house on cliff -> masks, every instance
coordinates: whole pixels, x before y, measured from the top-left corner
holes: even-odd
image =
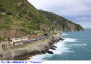
[[[11,38],[10,40],[10,44],[13,44],[18,42],[27,41],[28,40],[28,36],[21,36],[23,37],[19,37]]]

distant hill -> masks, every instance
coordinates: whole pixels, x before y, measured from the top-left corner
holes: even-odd
[[[55,29],[58,29],[62,31],[83,31],[83,29],[80,25],[66,19],[61,16],[54,14],[54,13],[41,10],[38,11],[49,20],[55,27]]]
[[[46,12],[41,10],[38,10],[31,4],[26,0],[0,0],[0,33],[1,31],[0,36],[2,37],[3,36],[4,38],[8,36],[4,34],[12,35],[16,35],[12,33],[14,33],[15,32],[23,34],[25,33],[26,34],[30,34],[28,35],[32,34],[36,34],[35,33],[44,31],[45,32],[50,32],[54,30],[71,31],[79,31],[84,29],[79,25],[72,22],[62,17],[50,12]],[[3,38],[0,38],[0,40],[1,39]]]

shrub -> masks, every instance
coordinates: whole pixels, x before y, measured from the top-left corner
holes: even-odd
[[[6,10],[4,8],[0,8],[0,11],[5,13]]]
[[[7,15],[12,15],[12,12],[8,11],[7,10]]]
[[[4,41],[5,39],[1,37],[0,36],[0,41]]]

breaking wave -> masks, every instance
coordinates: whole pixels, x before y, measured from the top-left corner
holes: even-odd
[[[60,35],[69,35],[64,33],[62,34]]]
[[[86,46],[88,44],[70,44],[73,46]]]
[[[78,39],[66,38],[65,37],[64,41],[62,41],[56,42],[58,43],[54,45],[57,46],[56,50],[48,49],[54,53],[55,54],[50,54],[46,53],[46,54],[39,55],[32,57],[31,61],[32,60],[43,60],[43,58],[52,57],[52,55],[65,53],[71,52],[75,52],[73,51],[71,51],[70,48],[68,48],[65,46],[67,42],[76,42],[77,40]],[[84,43],[84,45],[85,45],[85,44]]]

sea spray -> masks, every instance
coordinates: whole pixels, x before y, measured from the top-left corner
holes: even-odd
[[[91,29],[87,29],[84,31],[79,31],[81,32],[76,31],[72,32],[66,32],[64,33],[69,35],[64,35],[60,36],[64,39],[64,41],[60,41],[56,43],[58,44],[54,44],[57,46],[56,50],[53,50],[49,49],[55,53],[53,54],[44,54],[39,57],[37,55],[36,58],[34,58],[32,58],[36,60],[37,57],[38,58],[42,60],[91,60],[91,42],[90,44],[91,40]]]
[[[66,47],[65,48],[65,43],[70,42],[75,42],[76,40],[77,39],[68,38],[64,38],[64,41],[61,41],[61,39],[58,43],[57,41],[57,44],[54,45],[57,46],[56,50],[48,49],[54,53],[55,54],[48,54],[48,53],[40,55],[34,56],[30,59],[32,60],[44,60],[44,58],[51,57],[53,56],[51,55],[60,54],[61,56],[62,53],[73,52],[68,50],[70,49]]]

